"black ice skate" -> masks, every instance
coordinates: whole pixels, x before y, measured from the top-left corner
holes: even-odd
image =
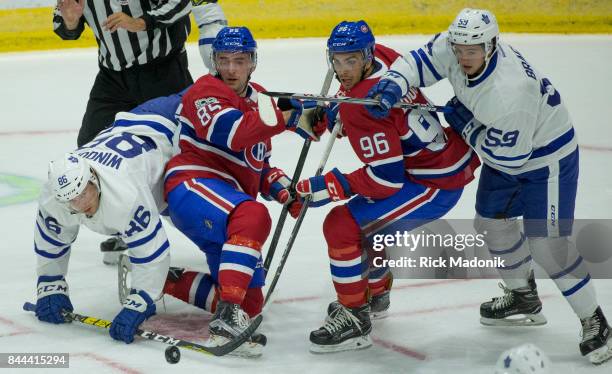
[[[219,346],[225,344],[242,333],[249,327],[250,321],[249,316],[243,311],[239,305],[220,300],[217,305],[216,311],[209,325],[209,330],[210,336],[206,346]],[[261,356],[263,348],[267,344],[267,339],[265,335],[257,333],[253,333],[249,340],[230,353],[228,355],[251,358]]]
[[[370,320],[378,320],[386,318],[388,315],[388,311],[390,307],[390,291],[386,291],[378,295],[372,296],[369,302],[370,310]],[[341,305],[337,300],[330,303],[327,310],[326,322],[328,321],[333,311]]]
[[[124,241],[119,237],[111,237],[105,241],[100,244],[100,249],[103,254],[103,263],[107,265],[117,265],[119,262],[119,258],[121,254],[125,252],[128,248]]]
[[[597,308],[591,317],[581,320],[582,328],[582,340],[580,344],[580,350],[582,355],[588,357],[591,363],[598,365],[612,358],[612,343],[610,327],[600,307]]]
[[[504,291],[504,296],[493,298],[491,301],[481,304],[480,311],[481,318],[480,321],[483,325],[496,326],[534,326],[546,324],[547,320],[541,313],[542,308],[542,304],[538,296],[536,284],[532,273],[529,279],[528,286],[510,290],[501,283],[499,285]]]
[[[311,346],[310,351],[314,353],[326,353],[369,348],[372,344],[369,334],[372,328],[369,313],[369,305],[365,305],[359,308],[347,308],[338,303],[336,308],[332,310],[325,323],[322,327],[317,330],[311,332],[310,336]]]

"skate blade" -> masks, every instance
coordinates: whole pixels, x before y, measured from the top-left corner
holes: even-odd
[[[247,358],[254,358],[261,357],[263,353],[263,345],[253,342],[247,341],[231,352],[226,355],[229,356]],[[224,336],[211,335],[210,337],[204,345],[208,347],[219,346],[226,344],[230,340]]]
[[[537,314],[524,314],[523,317],[515,318],[492,319],[490,318],[481,317],[480,321],[482,325],[491,326],[537,326],[544,325],[548,322],[545,317],[539,313]]]
[[[612,358],[612,341],[609,340],[607,345],[603,346],[596,350],[587,354],[587,356],[590,362],[595,365],[600,365]]]
[[[353,350],[357,350],[369,348],[372,344],[371,338],[368,334],[367,336],[363,336],[349,339],[339,344],[331,345],[321,345],[312,343],[310,348],[310,352],[318,354],[325,353],[332,353]]]

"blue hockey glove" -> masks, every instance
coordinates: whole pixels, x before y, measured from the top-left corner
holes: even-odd
[[[444,112],[444,116],[449,125],[459,134],[461,135],[468,124],[474,120],[472,112],[459,101],[455,95],[446,105],[455,109],[449,113]]]
[[[150,317],[154,315],[156,311],[156,307],[154,302],[146,292],[141,290],[137,292],[133,289],[123,304],[123,308],[112,322],[109,332],[113,339],[123,341],[128,344],[133,342],[136,331],[141,323]]]
[[[310,206],[315,207],[322,206],[333,201],[337,201],[347,199],[352,196],[349,183],[345,176],[336,168],[323,175],[313,177],[299,181],[296,186],[296,191],[301,198],[305,198],[308,194],[312,196]]]
[[[388,116],[391,109],[402,97],[402,92],[400,86],[392,80],[386,79],[382,79],[373,86],[367,93],[367,98],[377,99],[380,100],[380,104],[376,105],[370,105],[366,106],[366,110],[375,118],[383,118]]]
[[[291,115],[287,122],[286,126],[290,131],[294,131],[304,139],[310,139],[314,141],[318,141],[321,134],[326,128],[321,129],[320,126],[316,126],[319,121],[320,114],[317,110],[317,102],[312,100],[305,100],[291,99],[290,102],[293,108]]]
[[[37,292],[38,296],[35,310],[35,314],[40,321],[58,324],[70,322],[66,320],[62,315],[62,310],[73,312],[73,307],[69,298],[68,291],[68,286],[63,276],[40,276],[38,279]]]

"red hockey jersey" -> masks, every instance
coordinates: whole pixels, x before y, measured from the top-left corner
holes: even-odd
[[[271,137],[284,131],[285,125],[281,112],[277,111],[277,126],[268,126],[262,122],[257,111],[257,93],[265,89],[254,82],[249,83],[246,97],[240,97],[220,79],[212,75],[204,75],[183,96],[179,119],[181,126],[179,145],[180,152],[173,157],[166,166],[165,183],[166,194],[185,180],[193,178],[211,178],[223,180],[231,184],[237,189],[255,198],[258,192],[268,193],[265,175],[277,169],[270,168],[268,162],[271,150]]]
[[[456,189],[462,187],[474,179],[474,172],[480,164],[478,157],[459,135],[449,128],[445,128],[440,124],[436,113],[416,110],[392,109],[390,115],[383,119],[373,119],[364,106],[342,103],[339,109],[339,117],[353,149],[365,166],[346,175],[352,192],[372,198],[387,198],[402,188],[406,176],[413,182],[440,189]],[[402,57],[395,51],[378,43],[375,48],[375,73],[358,83],[350,91],[341,87],[338,95],[363,98],[397,58]],[[403,101],[427,104],[428,100],[418,88],[412,88]]]

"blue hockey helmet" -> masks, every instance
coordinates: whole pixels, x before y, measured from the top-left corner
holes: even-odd
[[[257,59],[257,44],[250,31],[247,27],[241,26],[243,27],[225,27],[219,31],[212,44],[212,53],[213,65],[215,54],[220,52],[249,53],[251,54],[253,64],[256,65]]]
[[[355,22],[347,21],[343,21],[335,26],[327,42],[328,56],[329,61],[332,62],[332,53],[338,53],[362,51],[365,60],[369,61],[373,60],[373,56],[375,45],[375,39],[368,24],[363,19]]]

